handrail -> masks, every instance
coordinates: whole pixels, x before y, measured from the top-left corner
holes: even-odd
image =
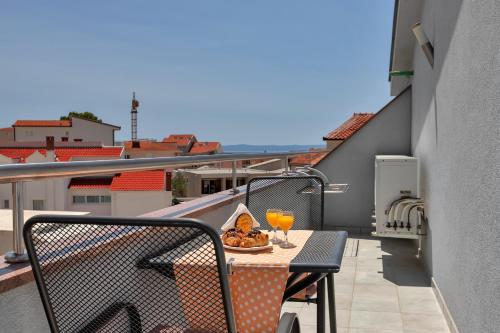
[[[103,160],[89,161],[59,162],[33,163],[12,164],[0,165],[0,183],[10,183],[20,181],[30,181],[60,177],[85,176],[91,176],[130,171],[159,169],[167,167],[174,167],[187,166],[195,164],[207,164],[215,162],[244,160],[266,158],[281,158],[286,159],[290,156],[308,153],[307,152],[301,152],[271,153],[248,153],[222,154],[187,156],[166,157],[152,158],[126,159]]]
[[[94,161],[57,162],[35,163],[25,163],[0,165],[0,183],[12,183],[13,213],[13,250],[5,254],[5,261],[11,263],[24,262],[28,260],[22,236],[22,231],[24,223],[23,202],[23,182],[40,180],[59,177],[92,176],[109,174],[130,171],[147,170],[194,165],[207,164],[215,162],[232,161],[233,194],[237,194],[236,181],[236,161],[242,160],[268,158],[284,158],[284,168],[288,171],[288,157],[308,152],[286,152],[284,153],[241,153],[186,156],[131,159],[98,160]]]

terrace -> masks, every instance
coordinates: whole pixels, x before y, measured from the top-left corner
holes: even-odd
[[[434,293],[430,280],[416,255],[416,249],[412,242],[393,239],[376,239],[366,235],[350,234],[344,254],[341,271],[335,275],[335,288],[338,332],[384,332],[388,333],[405,332],[449,332],[446,320],[437,297]],[[2,257],[0,267],[0,306],[4,309],[0,325],[9,332],[49,332],[48,326],[29,265],[25,263],[17,264],[5,264]],[[12,165],[2,166],[1,182],[26,181],[51,177],[60,177],[77,174],[95,175],[107,173],[115,170],[128,171],[194,163],[211,163],[215,161],[233,161],[250,158],[245,154],[238,155],[221,155],[131,160],[58,163],[47,165]],[[218,230],[236,208],[237,204],[245,200],[245,187],[240,187],[211,195],[182,204],[146,214],[145,217],[173,218],[185,217],[201,219]],[[316,332],[316,305],[288,302],[283,305],[283,311],[298,313],[302,332]],[[253,154],[251,158],[273,157],[287,160],[292,154]],[[13,227],[18,233],[22,225],[22,214],[17,210],[15,216],[17,225]],[[17,241],[17,251],[22,252],[22,245]],[[328,317],[325,322],[328,331]]]

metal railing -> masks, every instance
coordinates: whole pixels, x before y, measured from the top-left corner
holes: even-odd
[[[172,167],[182,167],[194,165],[202,165],[228,161],[232,161],[232,178],[233,194],[238,194],[236,176],[236,162],[241,160],[278,158],[283,159],[285,171],[288,171],[288,157],[309,152],[288,152],[284,153],[244,153],[170,157],[152,158],[106,160],[65,162],[58,162],[15,164],[0,165],[0,183],[12,183],[13,215],[13,250],[5,254],[5,261],[10,263],[23,262],[28,260],[25,250],[22,232],[24,223],[23,190],[23,182],[65,177],[77,177],[104,175],[115,173],[132,171],[162,169]]]

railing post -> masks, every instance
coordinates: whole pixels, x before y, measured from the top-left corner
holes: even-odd
[[[232,194],[235,195],[239,193],[239,191],[237,188],[237,184],[236,167],[236,161],[232,161]]]
[[[285,156],[284,159],[284,172],[287,173],[290,171],[289,169],[288,156]]]
[[[4,257],[6,262],[11,263],[17,263],[24,262],[28,261],[28,257],[25,250],[25,246],[22,233],[24,224],[24,209],[23,182],[12,182],[12,199],[13,203],[12,207],[13,221],[13,251],[6,253]]]

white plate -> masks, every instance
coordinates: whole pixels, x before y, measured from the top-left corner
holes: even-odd
[[[263,246],[247,248],[239,247],[234,247],[223,244],[224,248],[230,250],[240,252],[258,252],[266,250],[272,249],[273,247],[272,243],[267,244],[269,245]]]

